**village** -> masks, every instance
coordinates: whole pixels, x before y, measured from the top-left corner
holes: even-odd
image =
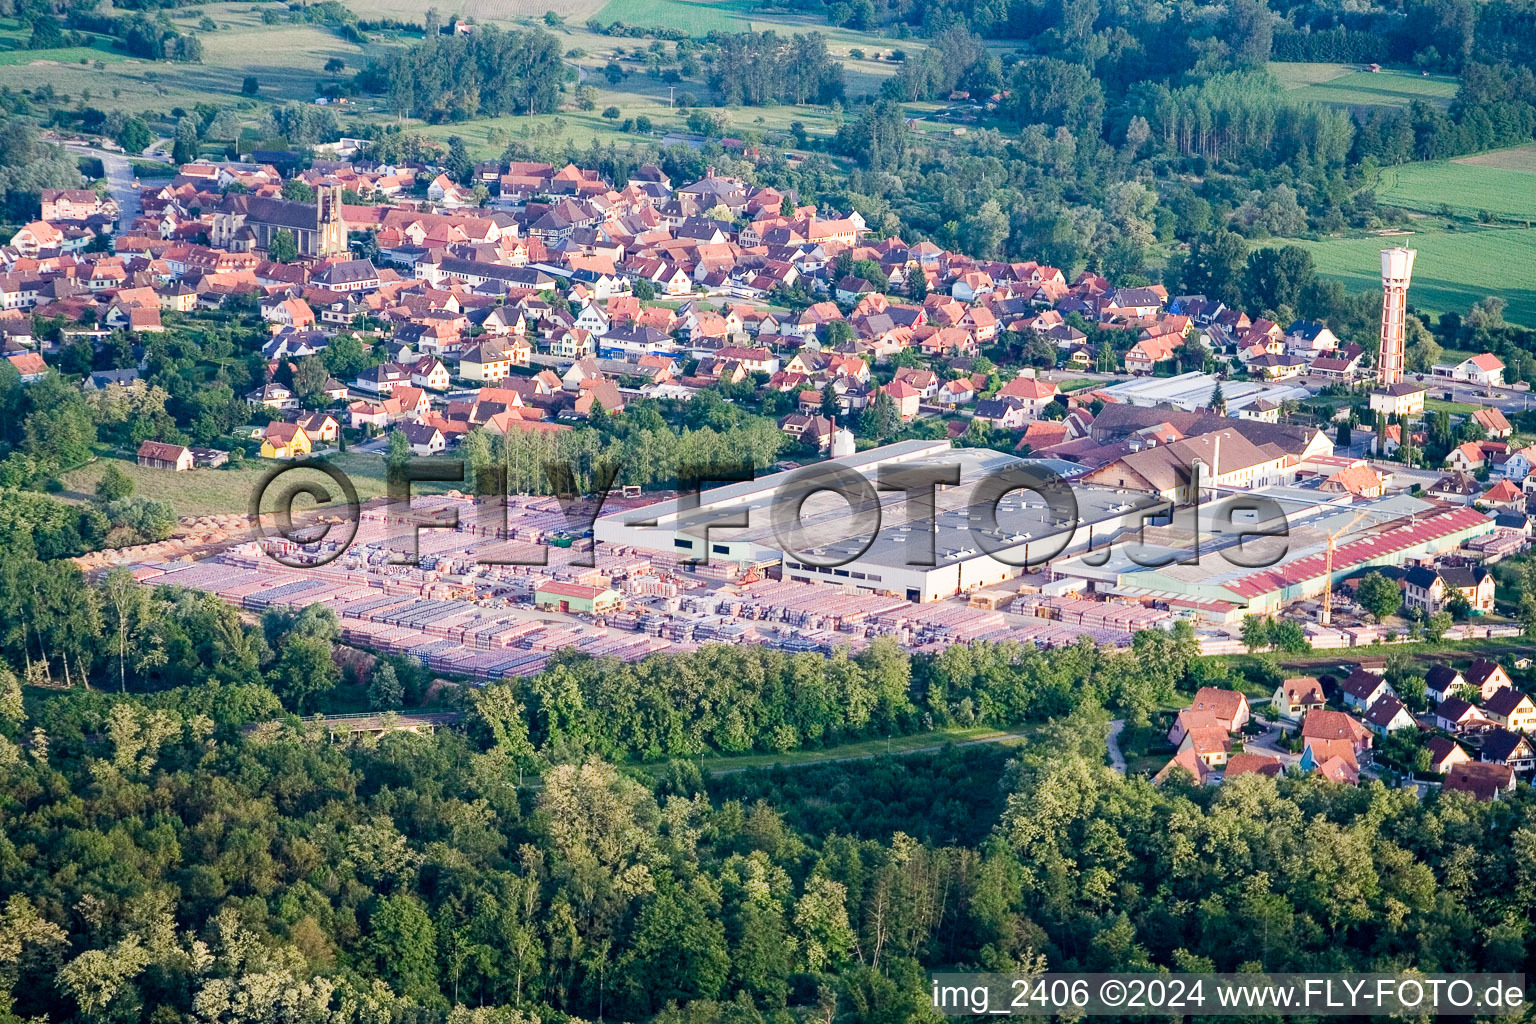
[[[347,450],[432,456],[457,453],[470,437],[560,433],[608,421],[633,404],[753,395],[775,418],[788,457],[752,480],[709,489],[695,499],[630,486],[580,515],[549,496],[419,498],[409,517],[416,561],[399,565],[399,509],[368,507],[350,546],[237,536],[200,562],[121,552],[143,582],[207,589],[246,609],[327,603],[355,643],[412,657],[437,671],[482,679],[537,672],[561,649],[633,659],[716,641],[829,652],[887,634],[919,652],[977,640],[1127,646],[1138,631],[1189,627],[1205,655],[1299,645],[1324,651],[1420,638],[1475,639],[1519,635],[1523,626],[1499,611],[1492,565],[1527,552],[1534,448],[1520,444],[1510,418],[1525,400],[1490,353],[1407,375],[1401,358],[1411,250],[1385,250],[1382,345],[1374,360],[1318,322],[1276,324],[1207,299],[1031,263],[996,263],[875,234],[857,213],[828,213],[779,191],[715,174],[677,185],[653,165],[615,183],[586,168],[529,163],[476,165],[470,187],[430,167],[384,165],[322,158],[286,177],[272,164],[186,163],[171,182],[119,197],[88,189],[45,192],[40,216],[0,251],[0,337],[24,385],[50,373],[66,345],[143,339],[206,316],[259,324],[266,382],[245,396],[251,422],[233,454],[284,464]],[[1173,726],[1174,764],[1203,779],[1294,764],[1351,782],[1368,770],[1372,734],[1406,725],[1442,731],[1434,765],[1474,775],[1520,731],[1496,686],[1444,686],[1418,716],[1355,674],[1334,686],[1288,678],[1270,705],[1300,724],[1300,759],[1231,749],[1250,717],[1243,697],[1207,694]],[[855,551],[837,545],[862,532],[849,509],[817,508],[818,539],[791,551],[769,522],[776,496],[794,470],[827,457],[865,477],[957,466],[961,485],[941,488],[928,527],[903,519],[901,493],[880,493],[885,526]],[[1070,481],[1077,510],[1065,519],[1029,500],[993,497],[988,534],[977,480],[1035,466]],[[1492,399],[1455,419],[1460,440],[1438,468],[1420,466],[1431,389]],[[165,473],[214,473],[231,462],[226,449],[152,437],[137,447],[138,466]],[[343,339],[360,339],[363,365],[342,377],[313,369]],[[142,388],[141,364],[81,374],[85,389]],[[1252,540],[1221,526],[1248,518],[1283,540],[1255,561]],[[1296,413],[1302,402],[1342,393],[1337,416],[1318,422]],[[931,565],[908,556],[924,538],[934,547]],[[1475,733],[1479,760],[1457,743]]]
[[[1536,752],[1527,736],[1536,724],[1536,703],[1520,686],[1529,687],[1531,658],[1519,657],[1515,663],[1521,684],[1497,661],[1477,657],[1463,668],[1439,660],[1426,670],[1404,662],[1392,665],[1387,658],[1361,659],[1317,676],[1285,677],[1270,696],[1250,700],[1237,690],[1214,687],[1200,688],[1190,706],[1177,712],[1165,740],[1176,752],[1154,778],[1161,783],[1183,772],[1193,782],[1216,785],[1252,772],[1278,776],[1286,772],[1316,773],[1334,782],[1357,786],[1363,778],[1400,778],[1406,785],[1463,792],[1483,802],[1512,792],[1517,779],[1528,781],[1536,762]]]

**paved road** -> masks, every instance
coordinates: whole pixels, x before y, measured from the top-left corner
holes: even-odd
[[[1024,732],[1012,732],[990,737],[958,741],[947,741],[919,747],[854,755],[839,755],[803,760],[789,761],[741,767],[715,769],[703,765],[703,772],[712,775],[725,775],[751,770],[773,768],[793,768],[872,759],[885,756],[905,756],[913,754],[936,752],[948,746],[965,747],[976,745],[999,743],[1027,738]]]
[[[102,162],[111,194],[120,207],[119,231],[125,231],[130,228],[141,212],[140,198],[131,165],[126,155],[89,147],[81,143],[65,142],[65,147],[69,152],[98,158]]]
[[[1119,736],[1123,729],[1125,724],[1123,720],[1111,720],[1106,740],[1111,766],[1114,771],[1123,775],[1127,770],[1127,765],[1119,744]]]

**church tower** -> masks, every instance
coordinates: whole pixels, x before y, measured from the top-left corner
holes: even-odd
[[[338,185],[321,185],[316,188],[317,255],[323,258],[347,255],[348,250],[348,230],[342,208],[342,187]]]

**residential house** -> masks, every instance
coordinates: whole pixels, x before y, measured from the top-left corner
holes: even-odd
[[[1437,706],[1434,713],[1435,723],[1438,728],[1454,733],[1471,732],[1486,728],[1492,723],[1481,714],[1479,709],[1461,697],[1449,696],[1442,700]]]
[[[1529,695],[1510,687],[1500,689],[1485,701],[1482,707],[1483,713],[1496,724],[1514,732],[1536,732],[1536,704]]]
[[[340,428],[338,422],[330,415],[322,412],[318,412],[298,417],[297,423],[311,442],[333,443],[338,439]]]
[[[1495,407],[1482,407],[1475,410],[1471,415],[1472,420],[1484,429],[1487,437],[1491,439],[1504,439],[1510,437],[1513,432],[1513,428],[1501,410]]]
[[[442,430],[429,424],[414,422],[407,422],[398,427],[406,438],[412,453],[419,456],[428,456],[442,453],[446,448],[446,440]]]
[[[354,388],[376,395],[390,395],[395,387],[409,383],[411,375],[409,370],[395,362],[387,362],[362,370],[353,383]]]
[[[1501,479],[1476,499],[1478,504],[1497,509],[1524,511],[1526,504],[1526,497],[1524,491],[1510,479]]]
[[[23,384],[30,384],[42,379],[46,375],[48,368],[42,356],[34,351],[9,354],[6,358],[17,371]]]
[[[1500,689],[1513,686],[1513,682],[1507,671],[1498,663],[1485,659],[1478,659],[1472,663],[1464,673],[1465,681],[1477,691],[1479,700],[1487,701]]]
[[[1431,667],[1425,675],[1426,695],[1430,701],[1437,704],[1456,694],[1462,686],[1466,686],[1466,680],[1459,671],[1452,667],[1443,664]]]
[[[902,421],[909,421],[915,418],[918,414],[921,397],[918,390],[905,382],[898,380],[894,380],[881,389],[890,396],[894,403]]]
[[[1383,697],[1393,695],[1394,691],[1383,677],[1357,668],[1339,684],[1342,700],[1346,707],[1360,712],[1369,708]]]
[[[1453,739],[1442,736],[1434,736],[1427,741],[1426,746],[1430,755],[1430,770],[1441,775],[1446,775],[1457,766],[1472,762],[1472,758],[1462,746]]]
[[[1442,793],[1464,793],[1479,802],[1490,802],[1498,799],[1503,795],[1513,792],[1515,785],[1515,777],[1513,769],[1506,765],[1470,762],[1451,766],[1441,789]]]
[[[302,428],[296,423],[273,421],[262,434],[261,456],[268,458],[287,459],[298,458],[309,455],[312,450],[311,440]]]
[[[1292,721],[1299,721],[1308,711],[1325,708],[1326,704],[1326,697],[1320,682],[1317,678],[1309,676],[1285,678],[1272,696],[1272,706],[1282,718]]]
[[[1491,572],[1482,566],[1459,566],[1443,565],[1433,569],[1421,566],[1410,568],[1402,576],[1405,608],[1410,611],[1417,610],[1427,615],[1440,611],[1460,596],[1474,612],[1485,613],[1492,611],[1495,585]]]
[[[1233,754],[1228,758],[1223,774],[1224,783],[1247,774],[1257,774],[1275,778],[1280,777],[1284,771],[1284,764],[1278,757],[1244,751]]]
[[[195,460],[191,451],[184,446],[154,441],[144,441],[140,446],[137,453],[137,465],[146,468],[176,471],[189,471],[193,468]]]
[[[1168,741],[1178,746],[1192,730],[1208,726],[1217,726],[1226,734],[1239,733],[1251,718],[1251,711],[1245,696],[1237,691],[1213,687],[1202,687],[1196,694],[1190,706],[1180,711],[1168,734]]]
[[[1369,397],[1369,409],[1386,416],[1396,416],[1402,418],[1414,417],[1423,413],[1427,388],[1420,384],[1403,381],[1372,391]]]
[[[437,358],[430,356],[423,356],[408,366],[412,385],[437,391],[444,391],[450,386],[451,378],[444,364]]]
[[[1525,735],[1496,726],[1482,733],[1478,759],[1485,763],[1505,765],[1518,774],[1528,774],[1536,764],[1536,749]]]
[[[1384,736],[1401,729],[1416,728],[1416,722],[1403,703],[1394,696],[1384,695],[1375,701],[1365,713],[1364,719],[1368,727],[1379,734]]]
[[[288,388],[276,383],[270,383],[247,394],[246,402],[256,408],[265,408],[281,412],[293,411],[299,407],[299,400]]]

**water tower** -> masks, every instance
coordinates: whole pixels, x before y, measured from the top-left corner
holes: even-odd
[[[1410,282],[1416,250],[1398,247],[1381,251],[1381,271],[1383,290],[1383,299],[1378,370],[1378,379],[1382,385],[1389,386],[1399,383],[1403,376],[1405,337],[1406,298]]]

